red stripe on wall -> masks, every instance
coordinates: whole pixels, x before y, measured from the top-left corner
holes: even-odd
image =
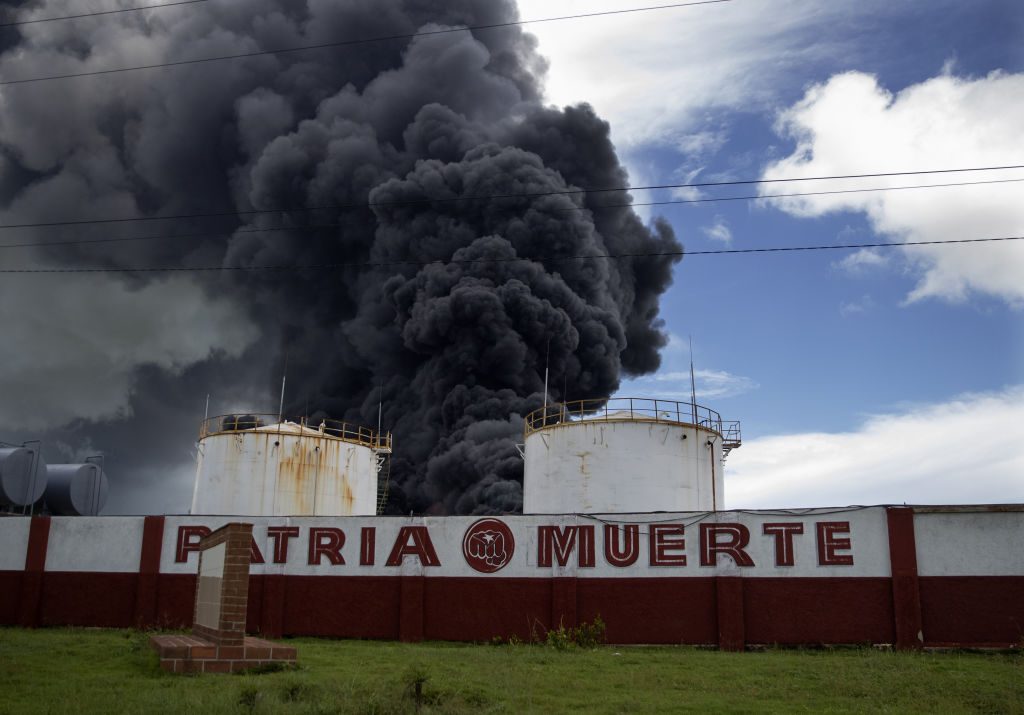
[[[20,614],[19,606],[21,597],[23,571],[0,571],[0,625],[7,626],[18,625]]]
[[[893,643],[895,636],[891,579],[883,577],[874,578],[854,577],[814,578],[744,578],[745,628],[746,643],[754,644],[808,645],[855,643]]]
[[[728,651],[743,651],[745,646],[744,579],[740,577],[719,577],[715,579],[716,585],[716,600],[718,623],[718,642],[720,649]]]
[[[561,626],[567,629],[577,626],[577,588],[578,580],[574,578],[563,578],[551,578],[551,590],[550,627],[555,630]]]
[[[128,628],[134,625],[133,613],[135,601],[137,573],[109,573],[98,579],[95,574],[86,572],[46,572],[43,576],[43,584],[39,609],[38,624],[44,626],[60,626]]]
[[[577,585],[579,619],[591,623],[598,614],[606,624],[606,636],[609,643],[685,644],[712,645],[718,643],[718,633],[715,580],[708,577],[687,578],[593,579],[579,579]]]
[[[1002,647],[1019,646],[1024,642],[1024,576],[945,576],[945,577],[920,577],[920,595],[926,645],[941,646],[962,643],[971,643]]]
[[[289,576],[281,578],[286,587],[281,632],[285,635],[398,640],[400,636],[400,614],[403,598],[412,595],[401,577],[341,577]],[[422,606],[419,614],[422,620]]]
[[[267,638],[280,638],[284,632],[284,624],[287,588],[287,581],[285,576],[278,574],[268,574],[261,576],[250,575],[250,593],[253,593],[253,589],[258,583],[261,596],[259,626],[259,632]]]
[[[918,649],[922,647],[924,639],[923,635],[914,525],[914,513],[911,507],[886,507],[892,577],[892,593],[895,624],[896,647],[900,649]]]
[[[39,619],[40,604],[50,525],[50,517],[31,517],[30,522],[29,537],[27,546],[25,568],[22,576],[20,606],[18,624],[24,627],[34,627],[38,625]]]
[[[591,623],[599,615],[607,625],[607,640],[612,643],[720,644],[723,648],[745,643],[812,644],[894,643],[896,630],[892,580],[888,578],[743,578],[738,594],[734,578],[576,579],[575,588],[576,621]],[[484,642],[495,637],[544,638],[549,628],[557,627],[553,579],[288,576],[252,576],[248,630],[261,630],[274,618],[281,635],[384,639],[417,638]],[[1006,646],[1019,643],[1024,615],[1024,576],[920,578],[921,612],[929,645]],[[16,622],[23,599],[21,580],[34,574],[40,578],[39,597],[31,609],[38,625],[131,626],[137,574],[46,572],[0,572],[0,586],[13,585],[14,599],[0,587],[0,622]],[[182,629],[191,625],[196,576],[186,574],[159,575],[155,626]]]
[[[424,576],[403,576],[399,578],[401,584],[400,591],[401,597],[399,619],[399,640],[407,642],[418,642],[423,640],[424,628]]]
[[[155,625],[157,618],[157,607],[159,574],[165,518],[161,516],[148,516],[144,519],[139,571],[137,578],[134,608],[134,623],[136,628],[143,628]]]
[[[454,578],[428,578],[425,583],[424,602],[424,637],[429,640],[489,641],[496,637],[506,640],[513,636],[528,643],[533,638],[543,638],[549,629],[557,625],[557,619],[552,619],[553,585],[549,579],[523,579],[458,577]]]

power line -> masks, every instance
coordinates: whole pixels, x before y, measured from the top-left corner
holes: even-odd
[[[267,55],[283,54],[311,50],[350,46],[387,41],[405,40],[419,37],[493,29],[604,16],[617,15],[731,2],[734,0],[699,0],[695,1],[662,5],[533,19],[422,31],[414,33],[379,36],[370,38],[351,39],[334,42],[280,48],[153,64],[21,79],[0,81],[0,86],[21,84],[110,74],[239,59]]]
[[[282,272],[312,270],[332,270],[344,268],[380,268],[405,266],[456,265],[490,264],[524,262],[557,263],[576,260],[675,257],[706,255],[740,254],[874,248],[889,248],[911,246],[967,244],[1024,240],[1024,236],[904,242],[900,243],[875,243],[735,249],[724,249],[688,252],[684,251],[624,253],[614,254],[581,254],[566,256],[521,257],[474,259],[441,259],[430,261],[399,260],[372,262],[348,262],[302,265],[166,267],[120,268],[14,268],[0,269],[0,274],[138,273],[207,272],[232,271],[255,272]]]
[[[785,198],[918,189],[956,187],[1005,183],[1024,182],[1024,178],[958,182],[891,187],[883,187],[811,192],[796,192],[781,194],[683,199],[649,202],[607,204],[588,207],[575,206],[571,208],[553,209],[557,212],[562,212],[679,204],[689,204],[746,200],[769,200]],[[131,242],[222,237],[229,237],[236,234],[252,234],[318,230],[345,227],[343,223],[325,223],[263,228],[242,228],[231,230],[88,239],[76,239],[0,244],[0,249]]]
[[[207,2],[209,0],[178,0],[174,2],[127,8],[53,17],[4,23],[0,23],[0,28],[12,27],[33,24],[91,17],[117,14],[185,5]]]
[[[448,197],[433,197],[395,201],[361,202],[309,207],[279,207],[271,209],[251,209],[230,211],[139,217],[129,217],[98,219],[76,219],[60,221],[7,224],[0,224],[0,229],[29,228],[143,222],[183,219],[218,218],[274,213],[307,212],[326,210],[349,210],[367,208],[382,208],[506,199],[530,199],[561,195],[565,196],[670,189],[703,188],[816,181],[874,178],[1023,169],[1024,165],[1009,165],[967,168],[957,168],[806,177],[790,177],[774,179],[753,179],[707,182],[571,189],[538,192]],[[772,198],[759,196],[751,198]]]

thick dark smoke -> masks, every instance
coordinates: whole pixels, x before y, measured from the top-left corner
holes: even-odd
[[[226,230],[226,236],[45,249],[38,260],[113,265],[316,265],[372,262],[379,267],[258,273],[230,272],[183,283],[217,305],[232,305],[253,329],[225,344],[210,336],[196,355],[133,373],[129,408],[152,419],[152,410],[139,409],[157,391],[203,395],[210,375],[250,374],[255,363],[275,382],[287,362],[290,413],[318,412],[373,426],[382,395],[384,427],[394,430],[393,512],[480,513],[521,509],[522,463],[513,445],[522,436],[522,415],[542,405],[545,364],[550,368],[550,399],[604,397],[616,390],[621,375],[654,371],[666,336],[659,330],[658,299],[671,281],[671,258],[609,259],[598,256],[679,250],[667,224],[642,225],[624,192],[551,194],[583,187],[616,187],[628,183],[603,123],[587,105],[558,109],[543,105],[544,65],[530,36],[515,26],[125,75],[8,87],[0,97],[0,200],[3,222],[65,217],[268,210],[238,218],[30,233],[35,236],[99,236]],[[512,1],[379,0],[356,2],[252,0],[85,21],[26,26],[0,59],[4,76],[10,78],[336,40],[505,22],[518,17]],[[109,452],[129,449],[115,440],[156,430],[129,418],[101,428]],[[62,14],[57,2],[43,2],[19,13],[27,18]],[[153,279],[135,274],[126,279],[142,300]],[[200,364],[246,365],[242,370],[189,367]],[[486,200],[476,196],[550,194]],[[321,208],[365,203],[364,208]]]

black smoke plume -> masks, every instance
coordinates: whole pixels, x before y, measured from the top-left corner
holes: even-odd
[[[522,463],[513,445],[522,437],[523,415],[542,405],[545,365],[550,371],[550,400],[603,397],[616,390],[621,375],[654,371],[665,339],[658,320],[658,298],[670,284],[672,258],[607,259],[603,255],[658,253],[680,248],[667,223],[645,226],[630,208],[627,192],[563,193],[582,188],[626,186],[628,180],[609,138],[609,127],[586,105],[557,109],[543,104],[544,66],[531,36],[518,26],[257,57],[219,63],[7,87],[0,97],[0,201],[4,223],[65,218],[242,212],[232,217],[27,232],[35,238],[211,233],[223,236],[40,248],[36,260],[63,265],[337,265],[331,269],[201,274],[186,284],[214,301],[229,301],[259,333],[235,351],[214,341],[202,362],[247,365],[248,369],[140,368],[133,380],[130,412],[159,389],[177,406],[181,395],[210,392],[201,376],[251,375],[254,362],[274,384],[287,364],[290,414],[319,413],[375,426],[381,396],[384,426],[394,432],[392,512],[483,513],[521,509]],[[4,77],[27,77],[366,37],[391,36],[513,21],[519,16],[508,0],[363,0],[351,2],[251,0],[21,27],[0,37]],[[104,414],[100,430],[110,452],[128,452],[135,437],[158,427]],[[62,14],[60,3],[46,0],[8,12],[27,19]],[[153,277],[132,273],[123,280],[141,295]],[[130,465],[145,462],[141,452],[123,458]]]

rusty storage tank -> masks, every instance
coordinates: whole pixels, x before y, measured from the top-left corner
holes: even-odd
[[[740,445],[739,422],[724,422],[716,411],[697,405],[669,400],[638,398],[616,398],[608,400],[587,400],[549,405],[526,416],[525,425],[524,513],[618,513],[668,511],[713,511],[724,509],[723,460],[730,450]]]
[[[38,443],[29,443],[23,446],[15,446],[0,448],[0,505],[7,506],[26,507],[36,502],[42,496],[47,485],[47,466],[40,453],[40,449]]]
[[[105,505],[108,494],[108,482],[105,472],[99,464],[86,462],[77,464],[54,464],[47,467],[47,484],[44,495],[46,505],[53,514],[65,516],[97,516]]]
[[[391,452],[391,436],[368,428],[334,420],[279,420],[276,415],[227,415],[207,419],[203,424],[198,445],[197,467],[191,513],[208,515],[297,516],[375,515],[377,511],[378,474],[385,455]]]

